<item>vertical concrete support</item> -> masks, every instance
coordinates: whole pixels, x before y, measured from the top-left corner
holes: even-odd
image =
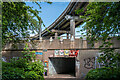
[[[42,41],[42,37],[41,36],[39,40],[40,40],[41,43]]]
[[[76,64],[74,65],[76,65],[75,69],[76,71],[75,75],[78,79],[80,77],[79,73],[80,75],[79,69],[80,71],[80,61],[78,60],[76,60]]]
[[[55,39],[57,39],[58,35],[58,33],[55,33]]]
[[[39,37],[39,41],[41,38],[41,30],[40,28]]]
[[[76,20],[72,19],[70,21],[70,26],[71,38],[73,35],[73,37],[75,41],[75,21]]]
[[[39,23],[40,26],[39,31],[39,41],[41,37],[41,31],[42,33],[41,26],[41,20]]]
[[[67,33],[67,39],[69,39],[69,33]]]
[[[60,36],[60,43],[63,44],[63,38],[64,37]]]
[[[70,47],[71,49],[75,48],[75,41],[71,41],[70,43]]]
[[[53,64],[51,61],[52,60],[53,61],[52,57],[51,60],[49,57],[49,64],[48,65],[49,69],[49,73],[47,73],[51,76],[56,75],[54,74],[58,74],[57,73]]]
[[[53,39],[51,36],[49,42],[50,40],[50,45],[52,43]]]

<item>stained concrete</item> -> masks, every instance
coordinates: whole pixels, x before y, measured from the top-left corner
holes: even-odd
[[[59,39],[55,39],[51,42],[48,40],[43,40],[41,43],[39,40],[35,40],[32,42],[27,42],[29,46],[30,49],[42,49],[40,50],[47,49],[53,49],[51,50],[56,49],[88,49],[95,48],[93,49],[99,48],[99,47],[102,43],[102,41],[101,40],[96,43],[93,44],[95,44],[93,48],[91,45],[90,43],[89,45],[89,41],[80,39],[75,39],[75,41],[71,41],[70,39],[64,39],[62,45]],[[25,45],[26,44],[22,42],[20,43],[10,43],[6,44],[5,48],[2,49],[5,50],[15,50],[18,49],[16,50],[23,49]],[[110,41],[113,42],[113,46],[110,47],[112,48],[120,48],[120,40],[117,40],[117,38],[112,38],[114,39]],[[14,46],[15,45],[17,46]]]
[[[88,72],[90,70],[95,68],[95,57],[99,55],[98,54],[100,50],[98,47],[103,43],[100,41],[96,42],[94,47],[91,47],[91,45],[87,43],[90,41],[79,39],[75,39],[75,41],[73,42],[69,40],[71,39],[64,39],[62,45],[60,41],[56,39],[51,42],[48,40],[43,40],[41,43],[39,40],[31,42],[28,42],[29,46],[30,49],[33,50],[38,51],[43,53],[43,55],[37,55],[37,59],[39,59],[43,61],[43,63],[46,59],[46,61],[50,61],[48,63],[49,66],[47,67],[48,69],[48,76],[44,76],[46,77],[46,80],[83,80],[83,79]],[[26,43],[17,43],[16,46],[18,47],[13,46],[13,43],[8,43],[10,44],[7,44],[5,48],[4,48],[2,52],[2,56],[5,57],[9,62],[9,59],[13,57],[17,57],[22,56],[22,54],[21,52],[25,45],[24,44]],[[74,50],[78,49],[79,51],[79,53],[77,57],[76,56],[76,60],[70,59],[69,58],[67,59],[63,58],[62,60],[60,57],[56,58],[57,57],[50,59],[49,57],[54,55],[54,51],[57,49],[59,50],[61,49],[66,50],[66,49],[70,50]],[[120,40],[117,40],[116,38],[113,38],[112,43],[113,41],[114,45],[110,47],[112,48],[116,48],[120,53]],[[76,75],[71,77],[70,74],[73,73]],[[47,49],[47,51],[42,51],[45,49]],[[66,79],[64,76],[67,75]],[[60,74],[61,72],[62,74]],[[59,75],[63,75],[61,76]],[[66,73],[68,74],[65,74]],[[51,79],[48,79],[49,78]]]

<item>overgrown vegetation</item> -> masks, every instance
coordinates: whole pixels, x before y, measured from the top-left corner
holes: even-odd
[[[35,54],[34,54],[35,52],[33,51],[31,52],[28,47],[27,45],[26,45],[23,52],[23,57],[19,57],[18,59],[16,58],[11,59],[10,63],[6,62],[2,62],[2,80],[44,80],[43,74],[44,72],[44,67],[41,61],[37,60],[36,62]]]
[[[116,80],[120,79],[120,53],[117,52],[113,49],[105,49],[103,50],[104,54],[101,55],[98,60],[100,64],[101,63],[105,66],[100,68],[94,69],[89,71],[85,78],[87,79],[85,80]]]
[[[119,9],[120,5],[120,2],[89,2],[89,3],[86,8],[83,8],[78,10],[76,10],[77,15],[78,14],[83,13],[81,14],[85,13],[84,14],[85,15],[80,15],[80,18],[82,18],[86,24],[81,30],[81,33],[88,33],[86,34],[85,34],[92,45],[94,45],[94,42],[98,42],[96,41],[101,40],[103,42],[103,46],[102,44],[101,47],[106,46],[104,47],[109,47],[113,44],[109,41],[113,39],[112,37],[118,37],[116,38],[120,39],[120,33],[119,35],[120,31],[120,7]],[[86,10],[84,13],[84,11],[86,9]]]
[[[120,67],[120,52],[117,51],[113,49],[104,49],[101,51],[105,54],[100,55],[100,57],[98,59],[99,63],[103,63],[105,67],[118,68]]]
[[[9,2],[4,2],[0,1],[0,5],[2,6],[2,16],[0,15],[2,17],[2,21],[0,20],[2,23],[2,42],[3,48],[7,41],[8,42],[18,42],[20,40],[24,40],[29,39],[30,34],[37,32],[38,34],[41,28],[41,25],[46,26],[43,23],[43,22],[40,16],[39,17],[39,13],[41,13],[41,11],[33,8],[34,7],[28,6],[27,6],[25,2],[21,1],[23,2],[10,2],[10,0],[6,0]],[[31,2],[39,6],[39,9],[41,9],[40,2]],[[51,2],[46,2],[49,3],[51,4]]]
[[[105,68],[103,68],[92,70],[87,74],[86,79],[89,80],[116,80],[120,78],[119,76],[120,72],[120,65],[119,67],[120,61],[120,53],[118,52],[113,48],[110,47],[113,45],[112,41],[114,38],[118,38],[116,39],[120,40],[120,2],[89,2],[89,3],[86,8],[81,8],[83,9],[76,10],[77,15],[78,14],[82,13],[84,15],[80,15],[80,19],[81,18],[85,20],[82,22],[87,24],[82,28],[81,33],[85,35],[83,36],[87,36],[87,40],[94,46],[94,43],[98,41],[102,41],[102,45],[99,46],[100,50],[102,48],[101,52],[105,53],[104,54],[100,56],[101,57],[97,60],[101,63],[103,63]],[[85,33],[86,31],[86,35]],[[85,10],[87,11],[84,11]]]
[[[120,78],[120,67],[119,69],[115,68],[105,67],[101,68],[95,69],[89,71],[85,78],[87,79],[85,80],[119,80]]]
[[[31,40],[29,36],[31,36],[29,35],[36,32],[40,32],[41,26],[41,25],[45,26],[40,16],[38,14],[42,12],[39,10],[33,9],[33,7],[25,5],[27,4],[21,0],[20,1],[22,2],[13,2],[9,0],[8,0],[5,2],[0,1],[2,8],[2,15],[0,15],[1,18],[0,23],[2,22],[2,43],[3,49],[7,42],[17,42],[17,43],[22,40],[25,42],[26,41]],[[6,62],[2,62],[2,80],[43,80],[43,73],[44,71],[43,66],[41,61],[36,61],[35,58],[36,57],[34,53],[35,53],[34,51],[30,51],[27,45],[26,46],[23,52],[23,56],[18,58],[14,58],[10,60],[10,63]],[[41,9],[40,2],[31,2],[39,6],[39,9]],[[51,4],[51,2],[48,2],[48,0],[44,2]],[[35,62],[32,62],[33,61]]]

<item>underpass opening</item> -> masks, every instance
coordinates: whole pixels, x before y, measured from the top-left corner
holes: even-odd
[[[58,77],[75,77],[75,57],[49,57],[49,75],[55,76]]]

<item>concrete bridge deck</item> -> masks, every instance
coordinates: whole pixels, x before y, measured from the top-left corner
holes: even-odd
[[[66,15],[77,16],[85,14],[83,13],[85,12],[78,14],[77,13],[76,15],[75,10],[80,9],[84,7],[85,8],[88,4],[88,2],[79,2],[79,0],[76,0],[76,2],[74,1],[75,2],[70,2],[68,6],[67,7],[63,12],[51,25],[46,28],[48,29],[46,29],[41,32],[41,36],[44,37],[48,38],[48,37],[56,35],[55,34],[54,32],[54,34],[50,32],[48,32],[48,30],[51,31],[53,29],[57,30],[61,30],[70,31],[70,20],[66,20],[65,17]],[[75,27],[79,26],[83,21],[84,20],[77,20],[79,21],[75,21]],[[35,41],[37,39],[39,39],[39,34],[38,34],[34,36],[35,38],[34,37]],[[58,36],[62,35],[64,33],[59,33]]]

